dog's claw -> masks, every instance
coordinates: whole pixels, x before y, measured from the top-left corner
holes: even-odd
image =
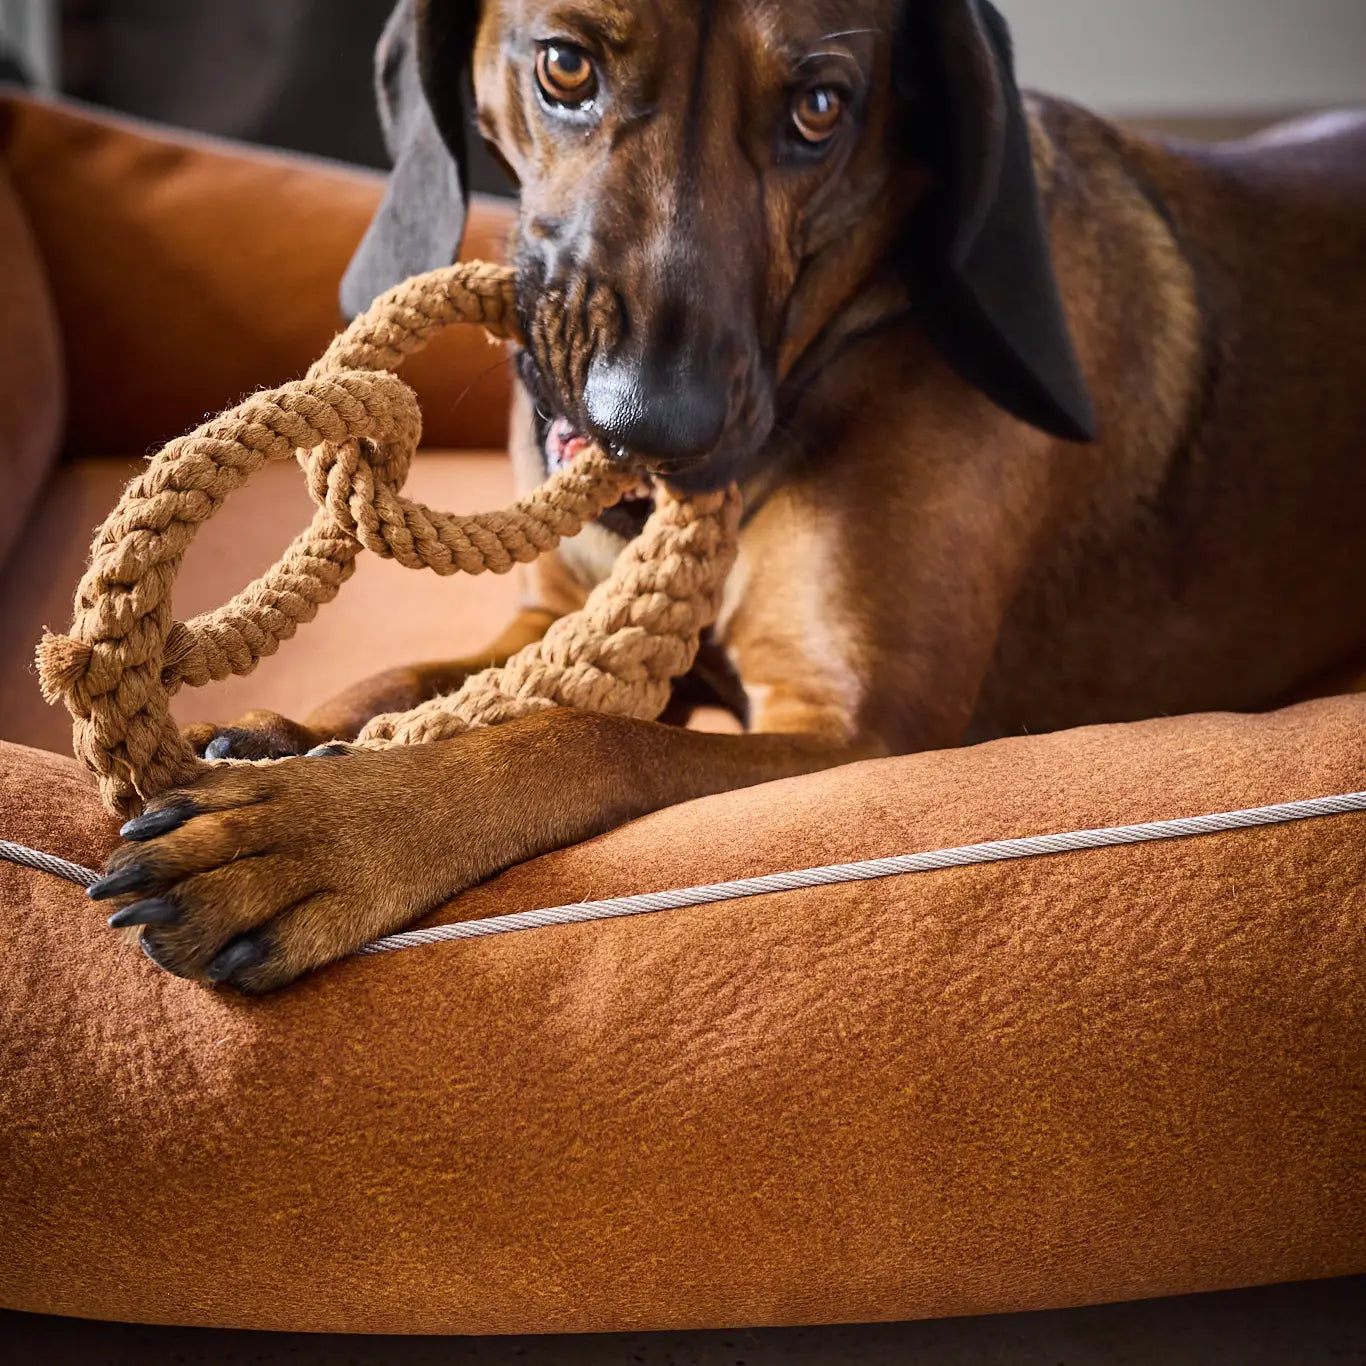
[[[205,749],[204,756],[207,760],[216,761],[226,760],[233,757],[235,740],[235,732],[226,732],[217,736],[209,742]]]
[[[196,754],[210,761],[242,760],[256,762],[299,756],[318,738],[305,728],[276,713],[259,711],[249,713],[235,724],[221,727],[199,724],[188,727],[183,733]]]
[[[270,954],[270,947],[260,936],[244,935],[233,941],[212,960],[204,973],[208,981],[217,985],[227,981],[240,971],[257,966],[266,961]]]
[[[127,822],[121,829],[120,834],[123,839],[132,842],[144,842],[160,837],[177,829],[194,815],[193,807],[182,803],[141,815]]]
[[[150,873],[139,865],[132,865],[101,877],[87,889],[87,895],[91,900],[100,901],[131,894],[150,889],[153,879]]]
[[[108,921],[109,928],[120,929],[137,926],[166,925],[178,922],[182,914],[178,907],[166,899],[152,899],[137,902],[111,915]]]

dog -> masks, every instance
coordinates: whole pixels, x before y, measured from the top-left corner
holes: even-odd
[[[380,43],[378,87],[395,165],[384,201],[342,286],[346,308],[456,255],[464,219],[467,91],[473,89],[479,130],[521,185],[514,253],[525,335],[510,447],[522,487],[535,486],[594,436],[687,491],[740,483],[746,502],[740,556],[716,627],[669,720],[708,700],[743,718],[743,735],[558,710],[439,744],[375,753],[331,751],[377,713],[409,708],[513,653],[581,603],[649,511],[639,502],[615,511],[529,571],[527,609],[481,660],[405,668],[354,688],[301,724],[264,714],[195,737],[211,757],[309,757],[221,768],[132,821],[93,896],[119,903],[111,923],[138,927],[147,954],[167,971],[256,993],[276,988],[405,924],[494,872],[676,802],[871,758],[1084,724],[1215,709],[1261,710],[1342,687],[1366,661],[1366,117],[1327,116],[1219,148],[1147,141],[1061,100],[1020,95],[1005,19],[983,0],[403,0]]]

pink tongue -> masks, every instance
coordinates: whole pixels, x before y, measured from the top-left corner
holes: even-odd
[[[570,465],[586,451],[591,444],[591,439],[576,431],[566,418],[559,417],[552,424],[546,437],[546,452],[551,469],[561,469]]]

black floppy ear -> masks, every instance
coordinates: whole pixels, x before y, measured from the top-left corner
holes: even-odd
[[[1095,415],[1075,352],[1052,263],[1048,230],[1035,177],[1028,123],[1016,81],[1009,27],[989,0],[908,0],[898,46],[898,77],[909,101],[907,137],[936,173],[930,201],[909,242],[907,259],[932,341],[957,372],[1011,414],[1051,434],[1070,440],[1087,441],[1095,437]]]
[[[376,52],[376,85],[385,140],[394,165],[383,200],[342,281],[341,298],[344,314],[351,318],[368,308],[375,297],[411,276],[455,261],[465,226],[467,197],[465,96],[479,9],[478,0],[400,0],[384,30]]]

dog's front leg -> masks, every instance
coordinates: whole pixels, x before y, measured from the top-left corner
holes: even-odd
[[[553,710],[515,723],[424,746],[218,769],[192,788],[157,801],[125,829],[126,840],[91,895],[120,902],[113,924],[142,927],[142,946],[153,960],[171,972],[260,992],[276,988],[405,924],[501,869],[603,832],[629,820],[681,801],[816,770],[878,751],[800,735],[716,735],[568,710]]]
[[[251,711],[228,726],[200,723],[185,727],[184,735],[199,756],[256,760],[277,759],[304,754],[327,742],[354,740],[370,720],[381,714],[406,712],[434,698],[457,692],[468,678],[486,669],[503,665],[522,649],[540,640],[557,617],[553,612],[528,607],[517,614],[493,643],[475,655],[451,661],[436,661],[396,667],[355,684],[317,708],[300,723],[268,710]]]

